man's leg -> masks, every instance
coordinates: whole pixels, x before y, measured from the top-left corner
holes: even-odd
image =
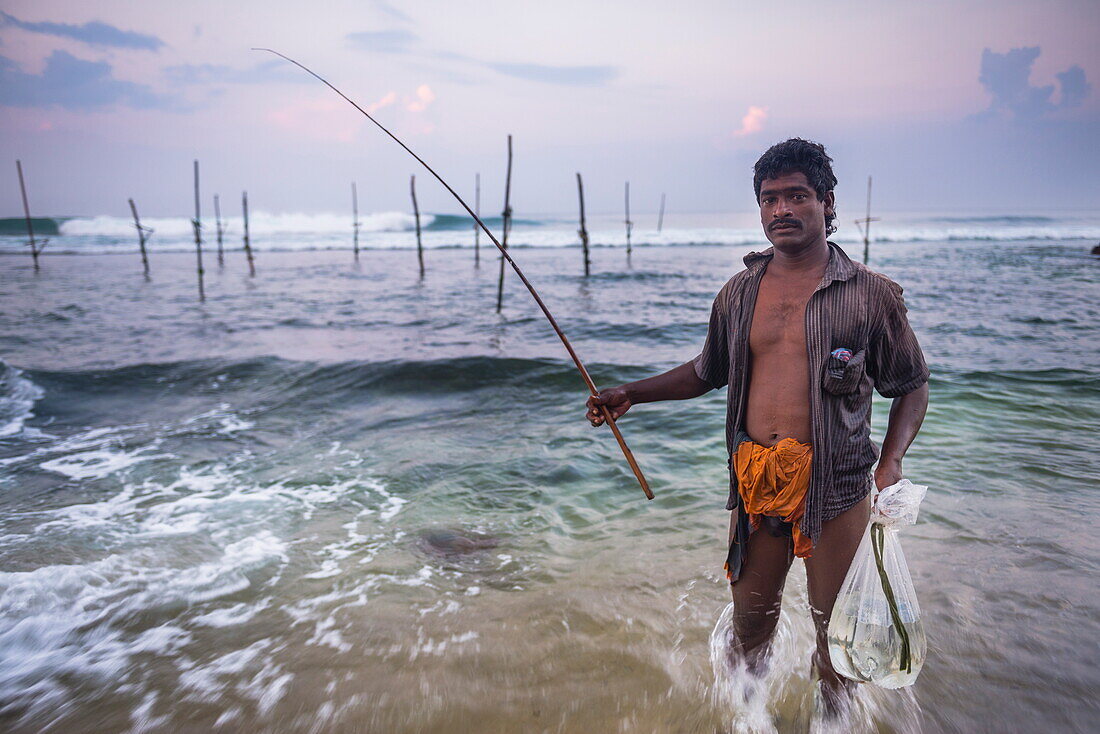
[[[737,638],[731,650],[731,654],[745,659],[751,671],[757,672],[766,656],[778,621],[784,583],[793,559],[792,541],[790,537],[774,537],[763,527],[750,534],[746,547],[745,557],[739,578],[731,587],[734,605],[733,628]],[[733,531],[731,515],[731,537]]]
[[[825,705],[832,711],[845,694],[852,694],[855,683],[838,675],[834,670],[829,659],[827,635],[828,624],[835,601],[869,520],[870,497],[867,497],[847,511],[823,524],[821,534],[812,556],[806,559],[808,594],[816,630],[817,644],[813,662],[820,678]]]

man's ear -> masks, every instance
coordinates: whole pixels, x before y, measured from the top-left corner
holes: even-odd
[[[835,215],[835,201],[834,192],[831,190],[825,193],[824,199],[825,211],[826,215],[831,216]]]

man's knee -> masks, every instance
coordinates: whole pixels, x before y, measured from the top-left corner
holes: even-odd
[[[736,588],[734,594],[734,601],[733,628],[737,637],[737,641],[743,650],[748,651],[770,640],[778,624],[781,604],[778,599],[764,603],[757,599],[755,604],[742,599],[740,604]]]
[[[737,632],[737,643],[743,651],[749,652],[757,648],[770,642],[775,632],[777,625],[774,623],[753,624]]]

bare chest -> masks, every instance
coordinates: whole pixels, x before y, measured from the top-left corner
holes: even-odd
[[[751,354],[757,358],[775,354],[805,354],[806,335],[805,330],[805,316],[806,306],[819,281],[789,281],[771,278],[766,275],[762,280],[756,301],[751,324],[749,344]]]

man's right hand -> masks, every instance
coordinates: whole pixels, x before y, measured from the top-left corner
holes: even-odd
[[[603,405],[608,407],[613,418],[617,420],[631,408],[632,404],[627,391],[623,386],[603,390],[596,396],[589,397],[586,403],[586,417],[593,426],[601,426],[605,421],[604,416],[599,406]]]
[[[713,389],[712,385],[702,380],[696,373],[693,361],[689,361],[663,374],[600,391],[598,395],[588,398],[585,418],[594,426],[600,426],[606,421],[599,406],[606,406],[610,411],[613,419],[617,420],[629,410],[634,403],[646,403],[667,400],[680,400],[698,397]]]

